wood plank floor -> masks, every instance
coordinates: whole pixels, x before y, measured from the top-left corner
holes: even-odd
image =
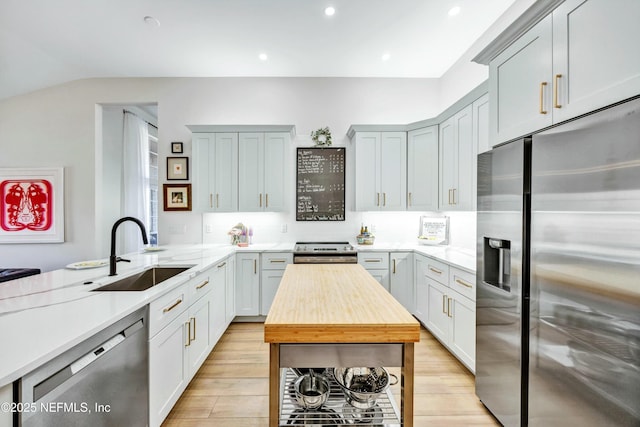
[[[164,422],[162,427],[266,427],[268,423],[268,369],[269,347],[263,340],[263,323],[233,323],[225,333]],[[421,341],[415,345],[415,370],[414,423],[415,427],[430,426],[456,427],[471,426],[500,426],[479,401],[474,392],[474,376],[444,348],[424,327],[421,331]],[[398,384],[391,389],[399,403],[400,389]],[[389,369],[399,375],[399,369]]]

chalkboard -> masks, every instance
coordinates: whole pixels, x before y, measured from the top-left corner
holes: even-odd
[[[296,221],[345,221],[345,148],[320,148],[312,147],[308,148],[298,147],[297,152],[297,208]]]

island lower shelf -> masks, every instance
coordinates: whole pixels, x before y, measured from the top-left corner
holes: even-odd
[[[304,425],[342,426],[349,425],[370,425],[396,427],[401,426],[399,409],[392,394],[391,387],[378,397],[374,406],[369,409],[358,409],[349,404],[334,378],[330,375],[324,374],[330,384],[330,393],[327,402],[320,408],[316,410],[303,410],[296,401],[294,384],[299,376],[290,368],[281,369],[280,413],[279,426]]]

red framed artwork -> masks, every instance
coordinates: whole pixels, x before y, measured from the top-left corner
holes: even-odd
[[[32,168],[26,169],[0,168],[0,243],[58,243],[64,241],[64,197],[63,168]]]

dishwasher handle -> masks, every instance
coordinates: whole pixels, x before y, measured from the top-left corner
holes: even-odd
[[[78,358],[57,372],[42,381],[33,388],[33,396],[34,402],[38,400],[85,368],[93,363],[113,349],[140,329],[144,328],[143,320],[141,319],[136,322],[117,334],[113,336],[98,347]]]

